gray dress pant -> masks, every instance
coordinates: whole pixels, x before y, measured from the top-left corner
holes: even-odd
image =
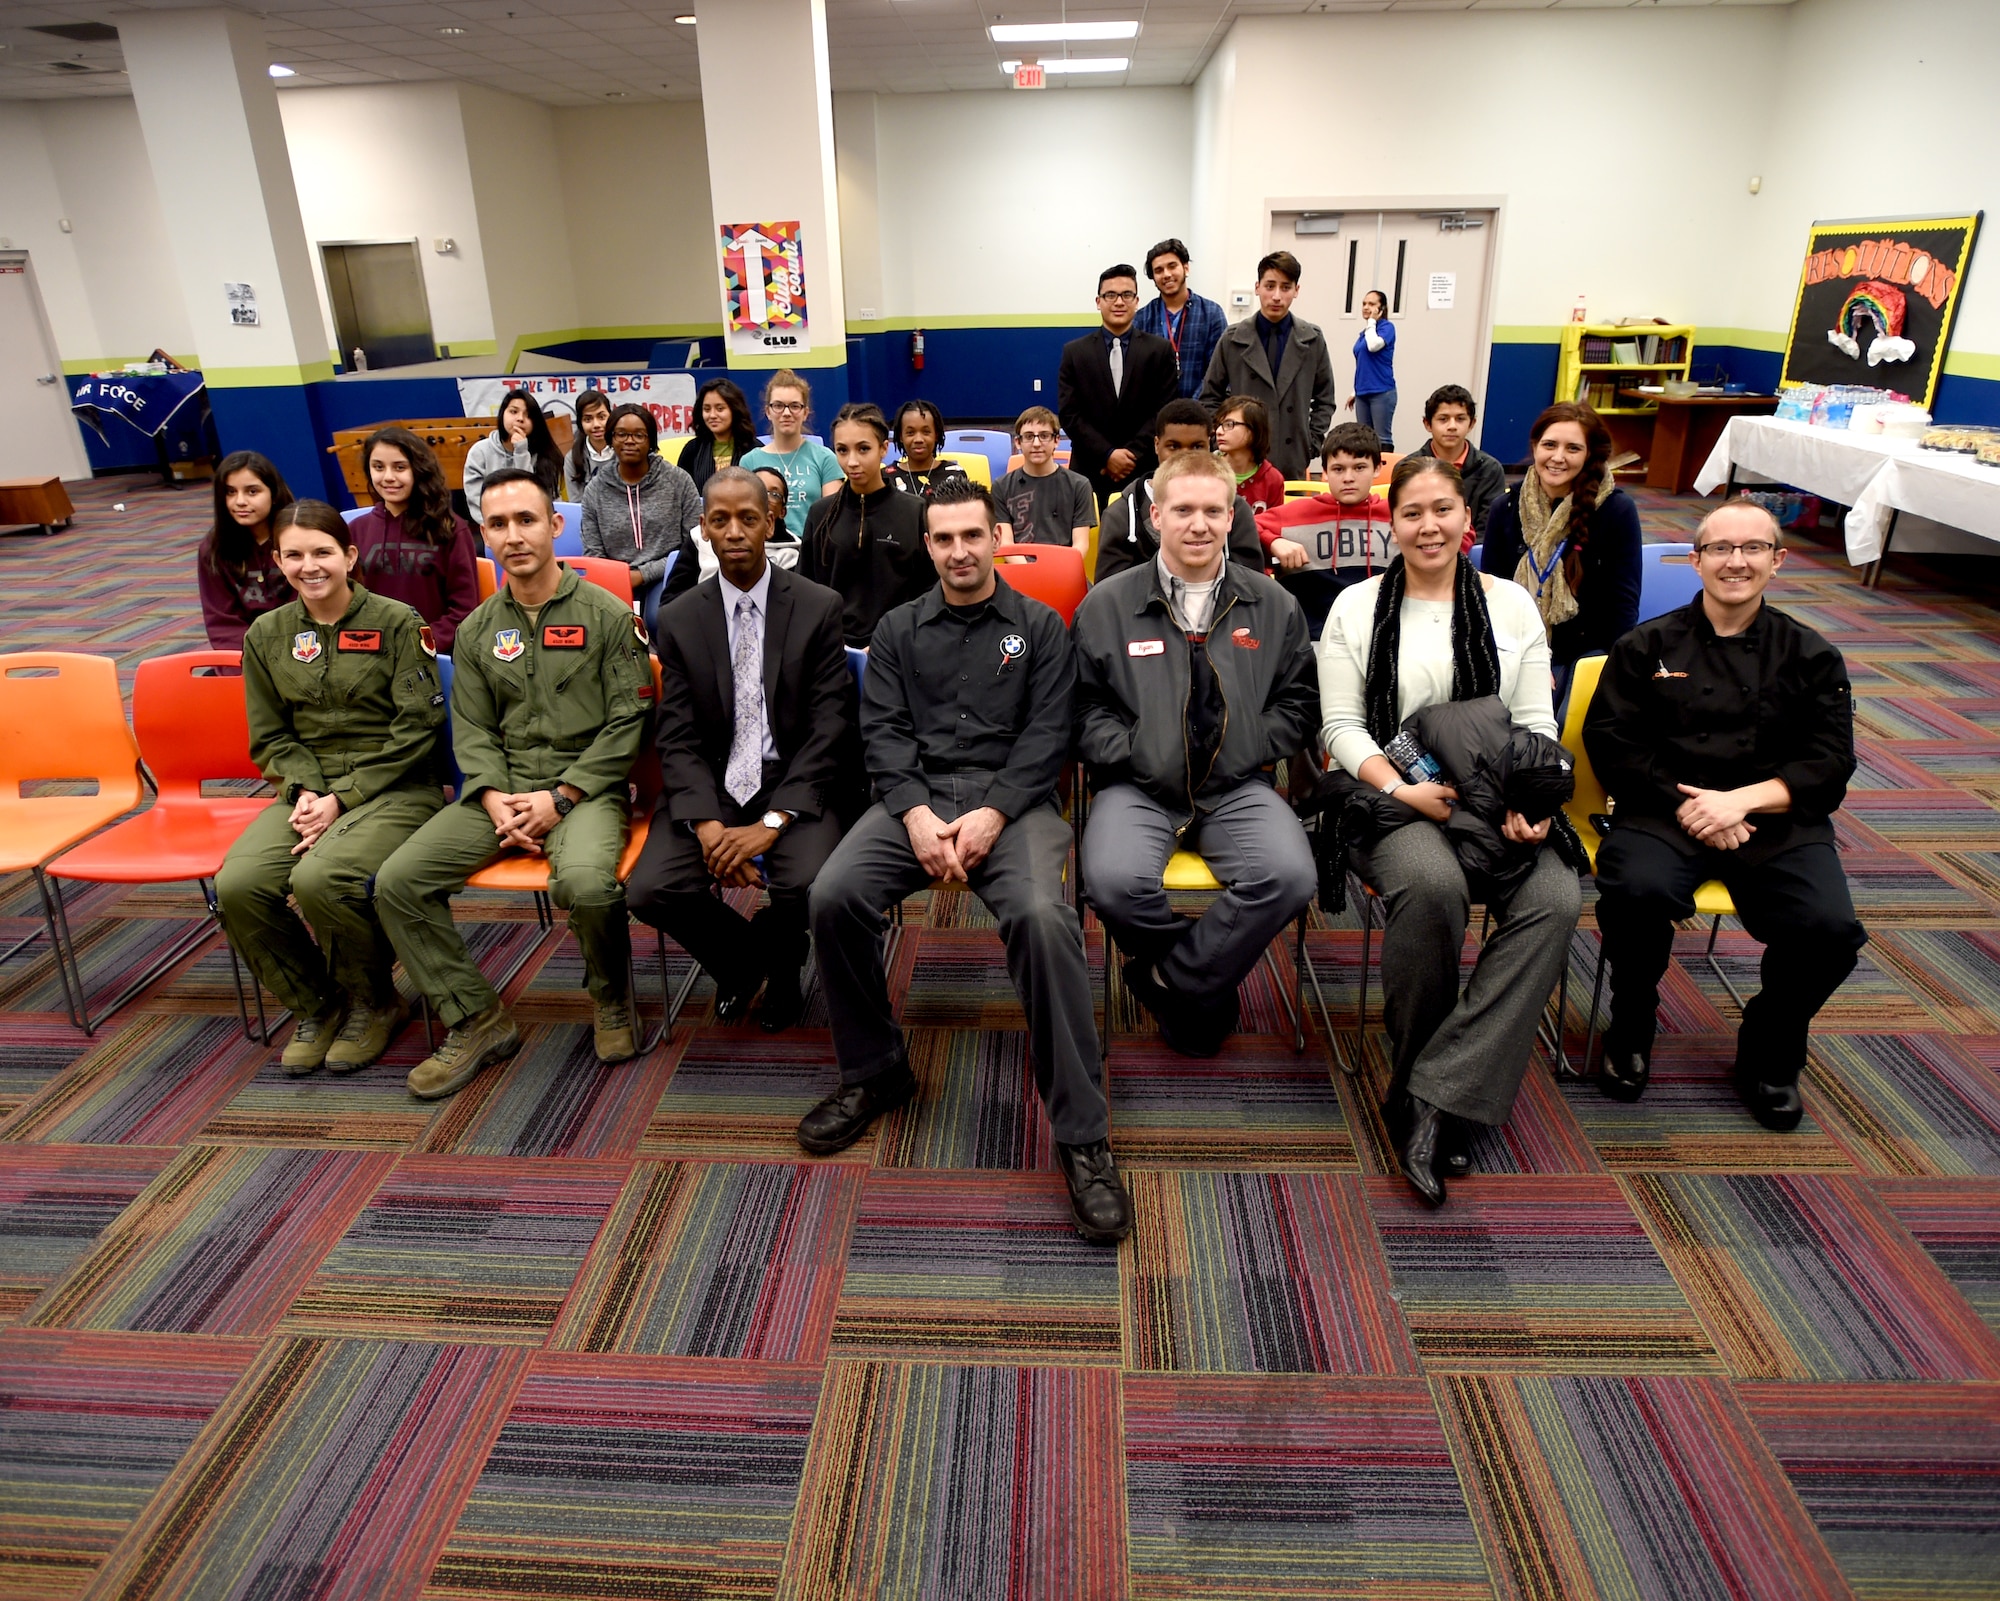
[[[969,874],[970,886],[997,919],[1012,980],[1026,1014],[1030,1062],[1057,1141],[1071,1145],[1092,1144],[1108,1135],[1108,1107],[1103,1089],[1092,992],[1079,918],[1063,896],[1071,828],[1053,806],[1043,803],[1009,822],[986,859]],[[877,802],[841,841],[812,885],[809,909],[816,953],[842,1084],[860,1083],[892,1069],[905,1059],[903,1036],[891,1008],[883,965],[884,910],[932,882],[913,852],[904,823]],[[946,822],[981,805],[991,774],[932,775],[931,808]]]
[[[1486,898],[1496,926],[1480,951],[1469,985],[1459,994],[1459,966],[1473,892],[1442,829],[1425,819],[1398,828],[1358,855],[1361,874],[1383,899],[1387,925],[1381,942],[1381,977],[1394,1070],[1391,1099],[1404,1089],[1457,1117],[1489,1125],[1505,1123],[1530,1059],[1538,1022],[1567,959],[1582,900],[1577,874],[1544,846],[1533,871],[1507,895]]]
[[[1311,846],[1295,813],[1268,783],[1252,781],[1236,788],[1176,839],[1175,816],[1132,784],[1110,785],[1093,798],[1082,849],[1084,891],[1124,952],[1153,964],[1163,985],[1182,995],[1224,994],[1235,989],[1317,890]],[[1160,880],[1172,852],[1182,847],[1199,852],[1224,890],[1196,921],[1176,912]]]

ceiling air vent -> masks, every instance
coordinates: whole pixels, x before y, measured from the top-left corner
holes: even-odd
[[[98,22],[81,22],[79,23],[42,25],[33,27],[29,30],[78,43],[103,43],[116,42],[119,38],[118,30],[114,27]]]
[[[88,75],[100,73],[109,69],[71,60],[57,60],[41,64],[41,70],[56,75]]]

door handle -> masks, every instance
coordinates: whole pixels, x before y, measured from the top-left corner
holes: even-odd
[[[57,383],[59,377],[54,374],[37,376],[36,382],[41,385],[47,386],[51,386]]]

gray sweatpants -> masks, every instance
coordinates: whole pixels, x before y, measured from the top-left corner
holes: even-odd
[[[1011,977],[1027,1018],[1029,1059],[1057,1141],[1073,1145],[1094,1143],[1108,1134],[1108,1107],[1103,1090],[1093,1000],[1080,922],[1064,898],[1063,877],[1070,841],[1070,828],[1053,806],[1043,803],[1009,822],[987,858],[969,873],[970,886],[997,919]],[[810,887],[810,917],[833,1043],[843,1085],[862,1082],[894,1067],[904,1056],[904,1043],[890,1004],[882,958],[883,911],[932,881],[917,859],[903,822],[876,803],[840,842]],[[991,774],[933,776],[931,807],[946,822],[982,804]]]
[[[1226,796],[1177,842],[1172,814],[1130,783],[1109,786],[1093,799],[1082,848],[1084,892],[1125,953],[1154,964],[1161,981],[1172,991],[1189,996],[1221,994],[1236,989],[1272,942],[1315,894],[1316,876],[1310,846],[1297,816],[1268,783],[1248,782]],[[1163,870],[1176,848],[1198,850],[1225,891],[1193,922],[1175,911],[1161,883]]]
[[[1509,896],[1488,901],[1495,923],[1461,998],[1458,968],[1472,897],[1454,850],[1438,826],[1422,819],[1389,833],[1364,854],[1359,870],[1383,898],[1386,915],[1380,966],[1393,1063],[1392,1096],[1405,1088],[1428,1103],[1468,1120],[1490,1125],[1505,1123],[1528,1064],[1539,1019],[1560,975],[1580,913],[1581,893],[1576,873],[1545,846],[1532,872]]]

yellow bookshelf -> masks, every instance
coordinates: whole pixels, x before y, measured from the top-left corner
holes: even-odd
[[[1557,400],[1584,400],[1606,418],[1650,416],[1658,409],[1655,398],[1635,393],[1639,384],[1662,384],[1669,379],[1686,380],[1690,369],[1697,329],[1691,325],[1642,324],[1623,326],[1570,323],[1563,328],[1555,394]]]

